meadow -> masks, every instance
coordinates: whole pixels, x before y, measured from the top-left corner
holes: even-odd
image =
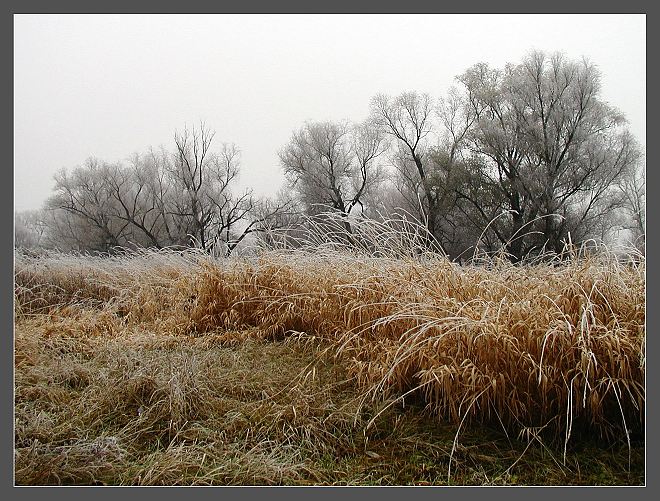
[[[104,257],[52,253],[39,256],[15,255],[15,483],[19,485],[73,484],[110,485],[643,485],[645,481],[645,258],[624,261],[608,253],[571,251],[561,259],[514,264],[500,256],[483,257],[459,266],[438,254],[373,253],[319,245],[298,249],[270,249],[245,257],[217,258],[196,251],[128,251]]]

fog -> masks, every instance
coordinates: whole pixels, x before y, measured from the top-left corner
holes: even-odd
[[[15,210],[37,209],[51,193],[54,173],[61,168],[73,168],[92,155],[109,162],[125,160],[132,153],[161,145],[171,148],[175,131],[202,121],[216,130],[215,143],[235,143],[242,151],[240,186],[254,188],[257,194],[273,195],[284,181],[277,153],[305,120],[361,120],[367,117],[370,98],[377,93],[397,94],[410,89],[441,97],[465,69],[481,60],[499,68],[508,62],[518,62],[529,50],[561,51],[571,58],[587,57],[602,70],[602,97],[625,113],[632,133],[645,145],[646,40],[645,15],[16,15],[15,20],[14,84],[15,142]]]

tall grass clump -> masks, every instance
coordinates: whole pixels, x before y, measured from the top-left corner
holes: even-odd
[[[322,341],[328,353],[344,361],[367,399],[397,401],[411,398],[423,402],[428,411],[460,428],[489,423],[517,436],[548,436],[565,445],[576,435],[593,434],[612,442],[643,434],[645,406],[645,260],[625,262],[604,251],[567,249],[563,256],[514,265],[503,256],[476,255],[471,263],[459,266],[437,252],[424,252],[430,240],[420,229],[401,220],[383,221],[351,220],[352,235],[340,234],[345,222],[330,216],[322,223],[296,234],[294,247],[290,236],[270,239],[277,244],[250,257],[215,259],[196,252],[148,251],[104,258],[51,256],[39,260],[18,256],[16,260],[16,315],[57,314],[72,304],[104,310],[113,325],[150,323],[166,332],[197,336],[219,331],[248,332],[265,340],[312,336]]]

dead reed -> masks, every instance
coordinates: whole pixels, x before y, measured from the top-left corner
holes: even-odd
[[[645,404],[645,262],[623,263],[607,253],[576,255],[565,261],[514,266],[504,259],[493,258],[462,267],[436,256],[385,256],[327,248],[263,251],[255,258],[215,260],[197,253],[144,252],[103,258],[55,255],[40,259],[16,256],[16,318],[39,314],[62,320],[60,327],[87,331],[81,334],[119,332],[127,326],[149,325],[157,332],[197,336],[212,333],[227,342],[239,342],[236,331],[265,340],[280,340],[295,333],[298,339],[313,337],[322,341],[328,353],[344,361],[360,386],[364,400],[421,399],[432,413],[463,428],[478,423],[492,423],[515,435],[544,434],[567,444],[574,434],[587,433],[612,441],[643,434]]]

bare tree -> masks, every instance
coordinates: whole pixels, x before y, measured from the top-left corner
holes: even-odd
[[[177,215],[175,208],[182,205],[181,196],[177,197],[177,189],[181,190],[176,181],[176,171],[174,167],[178,154],[173,154],[162,147],[157,151],[151,148],[144,154],[135,154],[130,158],[130,169],[136,191],[142,186],[142,193],[140,198],[136,199],[140,204],[140,219],[147,219],[137,225],[147,226],[149,220],[148,230],[151,235],[156,238],[160,246],[185,246],[189,244],[190,222]],[[151,237],[147,238],[152,241]]]
[[[260,231],[284,207],[255,199],[251,189],[237,195],[234,189],[239,173],[239,150],[235,145],[223,144],[221,150],[217,152],[211,150],[214,133],[202,123],[199,127],[175,134],[175,153],[151,150],[145,154],[133,154],[127,166],[120,163],[110,164],[91,158],[70,173],[63,170],[56,177],[55,193],[48,202],[54,235],[62,241],[64,247],[107,251],[116,246],[161,247],[196,245],[210,252],[215,247],[222,247],[227,255],[249,234]]]
[[[186,230],[202,249],[207,249],[211,243],[208,232],[212,224],[215,210],[211,201],[212,185],[222,174],[210,172],[214,167],[218,167],[220,163],[214,155],[210,155],[210,149],[215,133],[201,123],[199,128],[193,127],[192,131],[187,128],[181,133],[175,133],[176,150],[174,155],[175,160],[171,174],[175,187],[175,195],[173,201],[173,215],[186,222]],[[236,175],[232,173],[237,171],[237,167],[231,169],[227,183]]]
[[[133,230],[129,238],[135,243],[140,244],[142,239],[146,239],[144,245],[162,248],[162,242],[158,231],[159,219],[160,215],[157,210],[157,205],[149,193],[147,176],[148,172],[144,172],[138,156],[134,156],[132,168],[125,168],[118,164],[109,166],[103,171],[104,183],[107,187],[110,197],[115,203],[111,205],[112,209],[109,213],[112,217],[129,224],[127,231]]]
[[[349,236],[352,232],[348,217],[358,205],[362,214],[365,210],[365,201],[370,191],[374,190],[381,178],[381,169],[375,160],[384,152],[386,145],[383,135],[366,123],[351,126],[346,123],[320,122],[309,122],[292,135],[290,142],[280,151],[280,161],[291,186],[295,191],[309,214],[315,214],[331,208],[346,217],[344,225]]]
[[[113,167],[95,158],[90,158],[85,161],[84,165],[73,170],[70,174],[63,170],[55,175],[55,194],[46,202],[46,209],[55,210],[61,209],[76,217],[68,220],[72,235],[78,230],[83,230],[86,226],[94,230],[93,234],[87,234],[92,250],[108,251],[113,247],[122,245],[127,242],[127,229],[130,223],[125,221],[119,221],[112,215],[117,211],[110,187],[107,181]],[[76,219],[82,220],[83,224],[77,224]],[[96,237],[94,243],[91,237]]]
[[[199,247],[208,250],[223,245],[228,256],[248,234],[258,230],[263,218],[271,215],[253,216],[259,204],[255,199],[251,189],[237,195],[233,190],[239,175],[240,150],[233,144],[224,144],[219,152],[210,151],[215,133],[201,123],[199,128],[187,129],[175,135],[176,150],[170,170],[170,175],[172,187],[169,191],[168,214],[173,215],[180,228],[188,234]]]
[[[293,221],[291,216],[296,214],[294,210],[295,201],[288,199],[276,199],[274,200],[267,198],[258,199],[250,198],[250,206],[245,217],[245,225],[231,237],[226,239],[226,255],[229,256],[244,239],[249,236],[255,234],[259,234],[266,239],[271,235],[273,231],[289,227]]]
[[[624,124],[624,118],[619,112],[599,99],[599,74],[595,66],[587,61],[569,61],[560,55],[547,56],[541,52],[533,52],[518,65],[508,65],[503,71],[492,69],[484,64],[475,65],[458,78],[466,90],[465,101],[476,119],[466,134],[470,150],[482,159],[481,175],[498,191],[508,215],[490,226],[516,261],[532,248],[545,248],[558,252],[569,231],[575,236],[622,202],[615,192],[616,181],[639,159],[639,150],[631,135],[619,127]],[[470,199],[477,209],[481,207],[481,200]]]
[[[644,254],[645,250],[646,236],[646,176],[645,171],[641,166],[635,169],[631,169],[621,180],[619,186],[621,190],[623,198],[623,202],[622,206],[624,215],[623,229],[630,232],[630,239],[637,249]]]
[[[253,217],[259,221],[252,232],[257,236],[260,242],[268,248],[299,248],[307,219],[305,215],[305,208],[296,195],[286,188],[281,188],[273,199],[260,199],[253,212]]]
[[[214,134],[202,123],[198,129],[185,129],[183,133],[175,135],[176,151],[170,172],[171,184],[168,213],[180,221],[179,226],[185,228],[199,246],[206,250],[216,249],[222,247],[226,256],[230,255],[248,235],[261,232],[276,224],[277,216],[287,209],[287,204],[278,204],[265,199],[258,200],[250,189],[238,194],[233,189],[240,174],[240,151],[234,144],[223,144],[219,153],[210,150]]]
[[[419,94],[415,92],[407,92],[393,98],[380,94],[375,96],[371,102],[371,109],[372,121],[376,127],[384,133],[393,137],[398,143],[398,150],[395,163],[401,175],[409,186],[408,194],[415,185],[422,189],[423,200],[422,209],[429,233],[435,236],[439,209],[438,193],[432,181],[426,156],[427,146],[425,139],[433,129],[431,121],[433,108],[432,100],[428,94]],[[415,176],[411,168],[414,164]],[[417,189],[413,192],[417,195]]]
[[[372,119],[377,126],[396,139],[396,147],[391,154],[391,163],[394,167],[393,180],[390,184],[390,195],[384,212],[391,213],[401,209],[407,214],[415,215],[426,224],[427,229],[450,257],[457,258],[476,245],[483,227],[481,215],[475,216],[474,210],[466,200],[465,196],[476,196],[483,199],[485,185],[473,165],[476,159],[464,149],[468,132],[477,119],[471,107],[466,104],[457,89],[451,88],[447,99],[439,99],[437,107],[433,108],[430,97],[414,93],[405,93],[394,99],[379,95],[372,100]],[[432,132],[437,133],[440,142],[432,145],[428,139]],[[493,212],[492,207],[482,207],[484,214]]]
[[[118,164],[109,164],[96,159],[89,159],[83,166],[76,169],[70,175],[63,170],[56,178],[56,193],[49,201],[49,208],[63,210],[77,217],[83,219],[97,229],[104,237],[100,248],[107,250],[113,246],[125,246],[129,245],[161,247],[167,243],[162,230],[164,214],[161,209],[161,200],[155,196],[154,188],[163,174],[142,161],[141,157],[136,154],[131,160],[131,167],[126,167]],[[89,231],[79,221],[77,225],[75,219],[67,218],[65,226],[59,225],[60,230],[65,230],[69,237],[80,240],[75,234],[76,230]]]
[[[14,247],[18,249],[25,249],[34,250],[44,246],[47,230],[47,224],[43,210],[31,210],[16,212],[14,216]]]

